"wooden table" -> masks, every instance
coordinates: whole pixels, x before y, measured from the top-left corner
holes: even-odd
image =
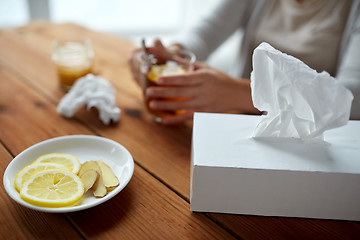
[[[0,31],[0,166],[2,175],[11,160],[22,151],[34,144],[53,137],[76,134],[97,135],[117,141],[129,150],[135,161],[135,171],[130,183],[114,198],[105,203],[93,208],[77,212],[62,214],[53,214],[34,211],[17,204],[5,193],[1,177],[0,206],[0,238],[7,239],[261,239],[360,239],[360,226],[358,222],[253,216],[191,212],[189,201],[190,177],[190,159],[192,127],[188,125],[173,127],[163,126],[152,122],[144,107],[140,90],[131,77],[126,60],[133,47],[133,43],[117,37],[92,31],[73,24],[57,25],[45,22],[34,22],[26,26],[13,29],[4,29]],[[51,42],[59,36],[85,36],[91,39],[95,53],[96,72],[110,81],[116,89],[117,104],[122,110],[122,115],[119,123],[106,126],[101,123],[96,110],[79,110],[74,118],[68,120],[58,115],[55,108],[65,93],[58,86],[56,72],[50,57],[52,49]]]

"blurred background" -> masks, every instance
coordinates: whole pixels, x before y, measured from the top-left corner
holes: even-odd
[[[176,35],[190,27],[215,7],[220,0],[110,0],[0,0],[0,28],[8,28],[26,25],[29,21],[40,20],[46,20],[57,23],[72,22],[97,31],[106,32],[126,38],[137,43],[144,36],[149,44],[156,37],[161,38],[166,44],[177,38]],[[239,40],[239,34],[235,34],[215,53],[211,56],[208,62],[212,65],[226,71],[227,66],[220,66],[224,65],[223,61],[217,61],[222,56],[230,56],[234,50],[232,45]]]

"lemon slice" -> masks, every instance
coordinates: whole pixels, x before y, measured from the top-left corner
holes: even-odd
[[[16,174],[15,181],[14,180],[15,189],[19,192],[20,192],[21,186],[33,175],[38,172],[46,170],[55,169],[66,169],[66,167],[60,164],[50,163],[42,163],[38,164],[34,164],[27,166],[21,170],[21,171]]]
[[[60,164],[64,166],[70,171],[75,174],[79,172],[81,165],[77,157],[72,154],[62,153],[50,153],[48,154],[42,155],[35,160],[34,164],[41,163],[53,163]]]
[[[163,70],[166,65],[154,65],[156,66],[152,66],[148,74],[147,73],[147,78],[151,81],[156,83],[158,77],[162,75],[161,74]]]
[[[186,72],[183,67],[182,67],[178,65],[169,65],[164,64],[160,65],[156,65],[151,67],[150,71],[147,75],[147,78],[151,81],[156,83],[158,77],[162,76],[175,75],[182,74],[186,73]]]
[[[24,200],[34,205],[42,207],[65,207],[70,206],[74,204],[80,200],[84,193],[84,186],[82,182],[78,176],[68,171],[64,170],[44,170],[46,171],[39,172],[31,176],[29,180],[24,183],[21,189],[20,193],[20,197]]]

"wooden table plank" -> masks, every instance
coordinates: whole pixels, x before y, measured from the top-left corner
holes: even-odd
[[[220,224],[226,226],[244,239],[290,239],[294,240],[297,239],[301,240],[306,239],[324,239],[328,240],[335,239],[360,239],[360,224],[357,222],[333,220],[297,218],[275,217],[268,217],[244,215],[216,214],[212,212],[209,216],[214,219]]]
[[[68,218],[84,236],[91,238],[112,239],[123,234],[126,228],[126,238],[135,238],[142,239],[152,236],[160,236],[167,237],[175,236],[185,239],[211,239],[234,239],[231,235],[203,214],[192,214],[189,210],[189,204],[167,187],[141,168],[136,165],[134,175],[130,183],[123,192],[110,201],[98,207],[77,213],[67,214]],[[0,114],[0,138],[8,149],[15,155],[26,148],[39,141],[58,136],[73,134],[92,134],[92,132],[76,120],[68,120],[61,117],[56,113],[54,104],[47,102],[46,98],[42,96],[32,89],[25,83],[3,68],[0,61],[0,76],[2,87],[0,91],[0,105],[2,110]],[[103,219],[104,224],[121,221],[122,225],[104,230],[104,225],[99,224],[99,219]],[[56,214],[47,214],[51,216],[56,216]],[[122,218],[121,214],[128,216]],[[18,206],[22,210],[26,208]],[[36,212],[31,210],[25,211]]]
[[[54,105],[50,103],[35,91],[31,89],[25,84],[20,81],[13,75],[4,69],[0,61],[0,77],[1,81],[0,96],[0,137],[8,147],[12,154],[17,155],[26,147],[49,138],[72,134],[94,134],[88,129],[75,120],[68,120],[61,117],[57,114]]]
[[[133,178],[127,187],[117,196],[111,200],[109,204],[104,204],[86,211],[77,212],[68,214],[76,226],[82,229],[87,229],[85,237],[91,239],[115,239],[119,238],[124,239],[234,239],[231,235],[211,221],[204,214],[194,214],[189,209],[189,204],[155,179],[150,177],[148,173],[136,165]]]
[[[83,238],[74,227],[62,214],[52,214],[39,212],[28,209],[21,206],[12,200],[5,191],[3,184],[3,179],[1,176],[0,185],[1,183],[0,192],[0,231],[2,239],[77,239],[83,239]],[[0,172],[2,177],[7,166],[13,158],[1,143],[0,146]]]

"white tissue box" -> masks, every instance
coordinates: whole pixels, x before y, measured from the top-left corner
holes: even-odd
[[[325,142],[314,140],[305,141],[298,139],[255,139],[251,138],[254,129],[259,120],[259,116],[223,114],[195,113],[194,118],[191,165],[191,183],[190,202],[192,211],[258,215],[353,220],[360,220],[360,121],[351,121],[345,126],[324,132]]]

